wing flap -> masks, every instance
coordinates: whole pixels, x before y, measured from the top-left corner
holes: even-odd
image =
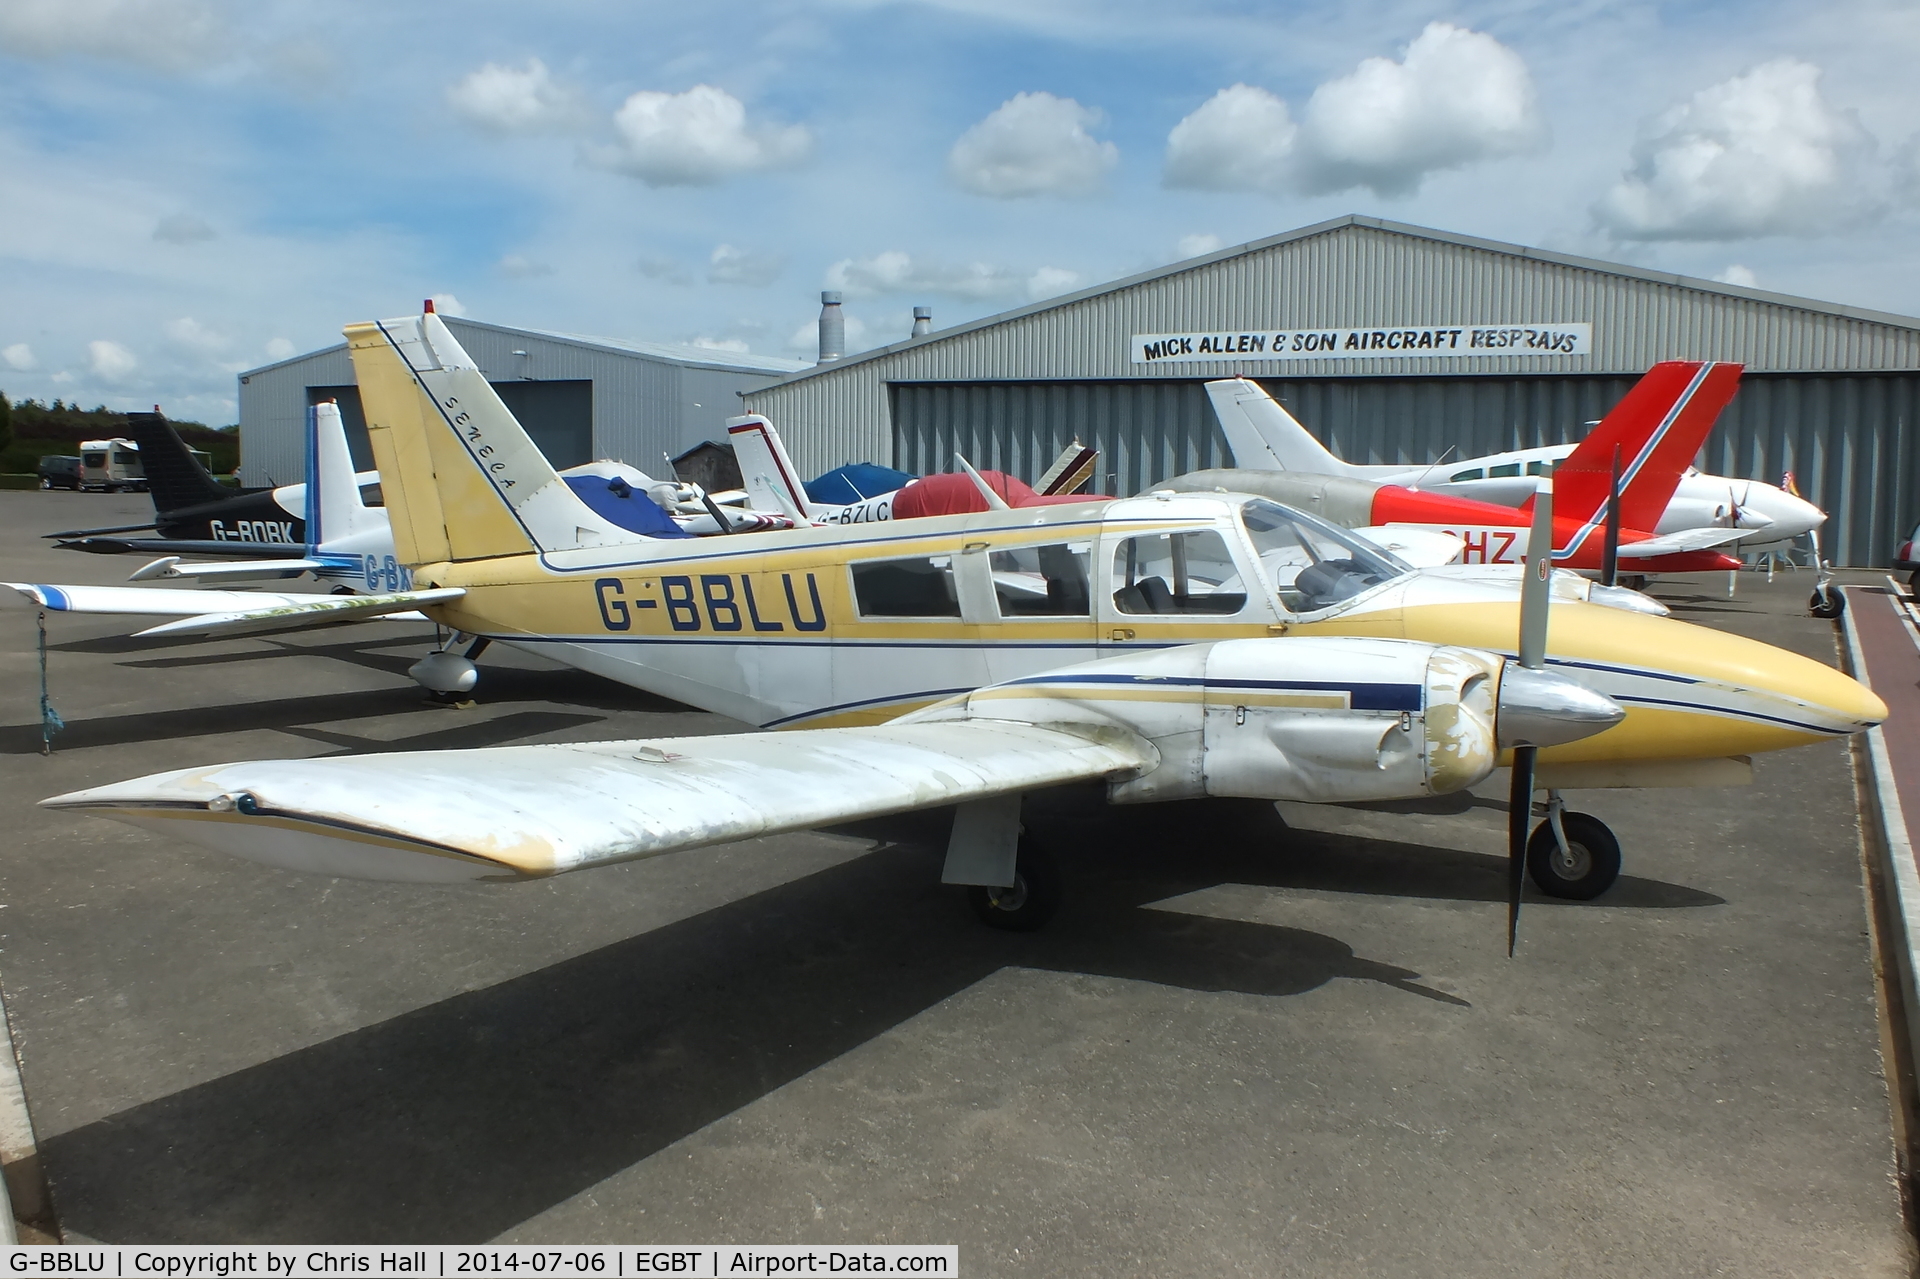
[[[182,770],[53,797],[44,806],[91,811],[274,865],[322,874],[393,880],[529,878],[743,839],[1141,770],[1158,759],[1151,744],[1125,730],[977,720],[605,743],[529,746],[237,763]]]

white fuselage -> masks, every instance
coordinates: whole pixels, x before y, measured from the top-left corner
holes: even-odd
[[[1792,540],[1819,527],[1827,516],[1818,507],[1771,484],[1702,473],[1689,467],[1652,533],[1667,534],[1702,527],[1735,527],[1754,530],[1741,544],[1749,548]],[[1350,465],[1350,471],[1374,481],[1516,507],[1531,499],[1548,465],[1568,458],[1576,446],[1567,444],[1512,451],[1457,461],[1420,465]]]

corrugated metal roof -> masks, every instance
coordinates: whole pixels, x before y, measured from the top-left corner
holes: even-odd
[[[1247,373],[1264,377],[1331,378],[1638,374],[1660,359],[1736,359],[1755,371],[1819,373],[1920,369],[1920,320],[1357,216],[1349,216],[1242,245],[795,373],[744,395],[746,405],[779,423],[800,466],[811,471],[851,460],[884,459],[892,443],[887,386],[924,382],[1193,380]],[[1299,329],[1574,323],[1592,325],[1592,348],[1583,354],[1447,354],[1394,357],[1275,359],[1250,353],[1201,362],[1133,363],[1133,335]]]
[[[1920,332],[1920,317],[1911,317],[1508,243],[1361,215],[1352,214],[1206,254],[899,342],[826,363],[811,365],[775,383],[774,387],[843,370],[851,366],[956,339],[981,330],[1102,298],[1122,291],[1330,233],[1356,227],[1630,280],[1706,293]],[[1505,317],[1476,315],[1471,319],[1496,321]],[[1531,318],[1574,319],[1569,316]],[[1315,322],[1338,323],[1333,318]]]
[[[810,367],[807,362],[783,358],[684,344],[657,343],[494,324],[462,317],[442,316],[453,327],[468,326],[506,334],[524,334],[584,347],[650,358],[687,366],[737,372],[770,373],[790,373]],[[242,372],[239,376],[243,379],[346,349],[344,342]]]

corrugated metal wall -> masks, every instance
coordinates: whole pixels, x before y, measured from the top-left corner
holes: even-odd
[[[724,419],[742,412],[738,392],[767,385],[776,375],[694,365],[444,316],[450,329],[492,381],[590,381],[593,385],[593,455],[625,461],[653,474],[663,469],[662,454],[676,454],[706,439],[725,439]],[[353,383],[350,357],[343,344],[254,372],[243,378],[239,387],[243,483],[290,483],[305,478],[303,436],[308,387]]]
[[[890,442],[888,383],[970,380],[1183,380],[1244,374],[1292,378],[1638,374],[1663,358],[1737,359],[1757,371],[1821,372],[1920,369],[1920,328],[1750,290],[1735,289],[1357,218],[1282,236],[894,347],[748,393],[746,403],[779,424],[801,469],[814,471],[877,454]],[[1594,327],[1593,353],[1585,356],[1492,356],[1132,365],[1132,334],[1261,328],[1456,323],[1590,322]]]
[[[1201,382],[1158,379],[1096,382],[903,383],[892,387],[892,462],[914,474],[953,470],[956,451],[974,464],[1032,479],[1074,438],[1101,450],[1098,486],[1103,493],[1130,494],[1184,471],[1231,464]],[[1836,563],[1864,566],[1886,563],[1893,544],[1920,515],[1920,460],[1911,438],[1920,404],[1920,372],[1834,375],[1748,374],[1699,457],[1703,471],[1778,484],[1784,470],[1794,470],[1803,493],[1831,514],[1824,549]],[[1634,376],[1261,379],[1336,454],[1357,463],[1433,462],[1451,444],[1455,458],[1576,440],[1626,392]]]

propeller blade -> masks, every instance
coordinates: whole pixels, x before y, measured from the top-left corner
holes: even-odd
[[[1546,644],[1553,544],[1553,504],[1552,481],[1550,477],[1542,481],[1535,499],[1533,521],[1526,552],[1526,571],[1522,586],[1518,650],[1519,664],[1532,670],[1543,668]]]
[[[1520,746],[1513,749],[1508,838],[1508,956],[1513,958],[1517,939],[1517,926],[1525,870],[1526,852],[1531,823],[1536,747]]]
[[[1616,443],[1613,453],[1611,479],[1607,502],[1603,549],[1602,584],[1611,587],[1617,585],[1621,516],[1620,507],[1621,491],[1621,446]]]

